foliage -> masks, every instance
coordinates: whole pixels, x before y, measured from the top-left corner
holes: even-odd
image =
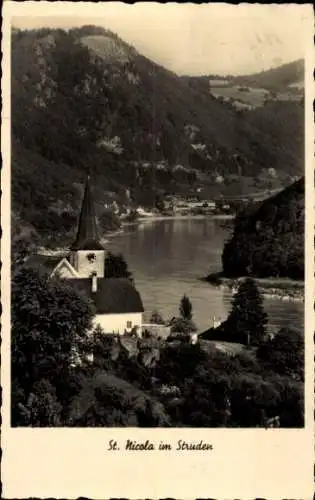
[[[21,401],[22,394],[17,394],[13,391],[12,395],[14,403],[12,417],[12,422],[14,426],[49,427],[56,427],[61,425],[61,405],[58,401],[55,388],[51,385],[49,381],[43,379],[34,383],[32,391],[28,396],[24,404]]]
[[[126,426],[153,427],[164,426],[213,427],[260,427],[268,424],[268,418],[279,417],[281,427],[303,427],[303,342],[298,333],[282,330],[275,338],[260,345],[256,358],[255,349],[248,349],[244,353],[230,356],[218,351],[215,347],[205,349],[204,341],[195,345],[180,341],[169,344],[160,344],[155,364],[146,366],[142,361],[140,343],[136,341],[136,350],[130,353],[125,345],[112,335],[108,335],[98,326],[92,334],[94,360],[88,364],[83,361],[92,346],[86,332],[90,329],[91,310],[88,301],[78,295],[65,283],[38,276],[32,271],[21,268],[13,277],[12,332],[12,426],[106,426],[113,427]],[[73,346],[84,363],[77,364],[73,356]],[[252,283],[247,283],[247,289],[256,290]],[[249,297],[258,299],[254,292]]]
[[[128,270],[128,265],[122,254],[115,254],[108,252],[105,258],[105,277],[110,278],[125,278],[133,282],[133,278],[132,273]]]
[[[71,415],[72,425],[94,427],[103,426],[112,427],[128,426],[151,427],[168,426],[168,417],[162,405],[151,398],[128,382],[109,373],[103,371],[95,373],[94,377],[88,380],[82,390],[73,401]]]
[[[171,326],[171,333],[180,333],[188,335],[187,334],[197,331],[197,328],[195,323],[191,320],[180,317],[179,317],[172,319]]]
[[[163,382],[177,387],[180,395],[176,401],[172,398],[165,398],[163,402],[173,420],[173,425],[199,427],[259,427],[267,425],[268,419],[278,416],[282,427],[298,427],[303,426],[303,385],[285,376],[280,377],[258,362],[243,355],[228,356],[215,350],[205,356],[199,346],[190,346],[186,345],[184,351],[182,345],[178,347],[170,347],[162,353],[160,363],[156,372]]]
[[[58,420],[57,400],[62,397],[62,387],[66,382],[71,371],[71,367],[79,358],[83,363],[90,349],[88,334],[90,329],[93,310],[88,300],[81,296],[68,284],[55,280],[51,280],[46,276],[38,276],[34,270],[22,268],[15,273],[12,282],[12,307],[11,364],[12,381],[16,388],[14,394],[23,399],[13,399],[12,403],[14,416],[18,405],[22,404],[26,409],[25,413],[30,412],[29,420],[34,423],[38,417],[48,426],[50,422]],[[51,395],[45,399],[41,396],[44,391]],[[52,416],[51,411],[56,411],[56,417]]]
[[[181,300],[180,305],[180,309],[179,307],[180,312],[180,316],[184,319],[188,320],[192,320],[192,304],[189,298],[185,295],[184,295]]]
[[[268,319],[263,307],[263,299],[255,281],[251,278],[247,278],[240,283],[237,293],[233,298],[231,311],[227,319],[216,328],[212,327],[205,331],[200,336],[201,339],[222,341],[257,346],[266,339],[266,327]]]
[[[304,374],[304,343],[302,334],[297,330],[289,328],[282,328],[275,336],[264,343],[257,349],[257,358],[262,361],[274,371],[282,375],[287,375],[298,380],[303,380]]]
[[[21,216],[22,221],[33,226],[42,238],[51,239],[71,237],[76,221],[74,211],[80,198],[77,183],[85,178],[87,165],[92,166],[91,173],[99,189],[100,202],[104,204],[103,193],[107,190],[118,192],[121,187],[131,189],[135,202],[152,205],[160,188],[179,190],[182,185],[193,186],[199,173],[227,175],[240,172],[235,157],[237,152],[243,175],[257,176],[262,169],[271,166],[292,175],[303,171],[303,105],[296,103],[270,103],[243,116],[230,107],[222,104],[210,95],[208,85],[195,85],[146,59],[112,33],[92,25],[67,31],[56,29],[14,31],[12,37],[12,206]],[[205,144],[206,151],[192,151],[191,143]],[[106,56],[109,38],[115,50],[111,56]],[[120,149],[109,147],[115,138],[119,139]],[[163,162],[163,168],[153,171],[152,163]],[[155,95],[160,95],[158,114],[155,110]],[[187,132],[187,125],[194,127],[194,136]],[[185,170],[173,170],[177,164],[183,165]],[[55,210],[55,204],[62,203],[62,210]],[[123,60],[118,54],[125,54]]]
[[[193,375],[199,363],[206,360],[206,355],[201,349],[199,344],[191,345],[184,342],[177,347],[169,346],[165,347],[161,352],[160,360],[155,369],[156,376],[164,383],[173,384],[179,384],[180,382]]]
[[[164,325],[165,323],[165,321],[162,316],[159,312],[160,311],[154,310],[152,313],[150,320],[150,323]]]
[[[29,257],[34,253],[35,249],[35,243],[36,239],[33,234],[33,239],[30,238],[30,236],[16,235],[12,235],[11,244],[11,261],[12,269],[16,269],[24,264]]]
[[[116,338],[112,335],[106,334],[98,324],[93,333],[94,344],[93,349],[93,358],[94,364],[97,368],[101,368],[109,371],[113,369],[115,365],[115,348],[117,345]]]
[[[295,279],[304,279],[304,219],[305,215],[304,200],[304,179],[301,179],[273,197],[268,199],[253,211],[248,214],[241,213],[235,221],[233,236],[225,245],[222,257],[223,271],[225,276],[232,277],[248,275],[259,277],[289,277]]]
[[[257,73],[252,75],[240,76],[234,77],[233,79],[235,83],[245,84],[254,87],[277,90],[283,90],[291,84],[297,83],[304,79],[304,60],[300,59],[289,63],[283,64],[281,66]]]
[[[99,221],[100,227],[103,232],[113,231],[119,229],[121,226],[121,222],[119,218],[113,211],[109,210],[106,210],[102,212],[102,213],[99,217]]]
[[[129,222],[133,222],[137,221],[137,220],[139,216],[137,211],[135,210],[131,210],[131,212],[127,215],[125,217],[125,221]]]
[[[263,300],[258,288],[254,280],[250,278],[246,278],[240,285],[238,290],[233,299],[232,305],[232,309],[224,325],[224,329],[235,332],[237,340],[238,339],[242,338],[244,343],[248,345],[259,345],[264,339],[266,335],[267,314],[265,312],[263,306]]]

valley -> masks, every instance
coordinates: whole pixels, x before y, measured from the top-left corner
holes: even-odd
[[[130,208],[158,209],[160,201],[172,196],[193,197],[204,200],[241,198],[256,192],[266,195],[291,183],[303,173],[303,127],[304,113],[302,100],[268,100],[253,109],[238,109],[230,102],[222,102],[222,92],[234,92],[236,87],[250,85],[250,92],[240,92],[245,99],[260,95],[260,87],[279,94],[301,80],[301,67],[291,64],[253,80],[228,77],[230,91],[221,85],[221,94],[213,95],[209,91],[209,77],[181,77],[147,59],[109,30],[91,25],[66,31],[47,28],[36,30],[14,30],[12,41],[12,175],[13,228],[18,227],[44,241],[66,233],[71,238],[75,229],[75,217],[87,172],[93,175],[98,213],[101,217],[105,205],[114,201],[122,208],[126,203],[126,190]]]
[[[11,270],[11,418],[13,427],[131,427],[235,428],[304,427],[304,235],[305,208],[304,145],[304,61],[297,60],[249,75],[213,74],[214,54],[212,34],[205,28],[200,53],[207,52],[208,63],[204,72],[189,70],[198,58],[190,41],[192,52],[185,53],[188,75],[170,71],[171,49],[162,66],[107,28],[91,24],[75,26],[12,29],[11,48]],[[267,68],[263,63],[251,65],[252,47],[247,41],[239,54],[238,67]],[[180,451],[211,449],[207,442],[177,440]],[[127,440],[127,450],[155,451],[150,440]],[[226,69],[236,70],[232,55],[236,46],[228,40]],[[269,63],[291,59],[270,54]],[[116,438],[109,441],[110,449],[116,450]],[[147,44],[155,42],[148,31]],[[160,38],[155,47],[163,48]]]

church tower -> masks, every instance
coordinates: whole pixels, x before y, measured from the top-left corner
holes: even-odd
[[[90,177],[88,176],[85,188],[79,221],[76,239],[71,248],[70,262],[79,275],[80,278],[85,278],[95,276],[98,278],[104,278],[104,267],[105,251],[99,240],[94,205],[90,183]]]

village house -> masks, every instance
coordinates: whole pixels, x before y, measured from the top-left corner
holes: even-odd
[[[57,276],[71,281],[73,287],[82,292],[91,299],[95,307],[96,314],[93,322],[95,326],[100,325],[106,334],[121,334],[134,332],[140,334],[142,329],[142,319],[144,310],[142,300],[139,293],[131,282],[125,278],[106,278],[105,261],[105,250],[99,239],[95,212],[89,177],[86,183],[76,238],[70,249],[69,254],[61,258],[51,257],[43,255],[36,255],[30,258],[28,264],[29,266],[48,271],[51,277]]]

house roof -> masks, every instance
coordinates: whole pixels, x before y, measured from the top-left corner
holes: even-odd
[[[138,339],[134,337],[124,336],[123,335],[118,337],[118,344],[128,352],[129,356],[137,356],[139,353],[138,343]]]
[[[99,241],[99,237],[97,227],[94,205],[90,183],[90,178],[88,176],[85,188],[79,220],[77,234],[76,239],[71,248],[73,250],[103,250],[103,248]]]
[[[78,279],[75,278],[71,279],[71,285],[79,291],[84,293],[91,299],[95,306],[97,314],[109,314],[130,313],[143,312],[144,310],[142,301],[139,293],[129,280],[122,278],[97,278],[97,292],[93,293],[92,290],[92,282],[91,278],[82,278]]]
[[[97,293],[92,293],[92,282],[91,278],[78,278],[74,277],[69,280],[69,284],[79,291],[83,292],[87,296],[91,299],[95,306],[96,314],[108,314],[131,313],[144,312],[141,296],[132,283],[127,278],[97,278]],[[32,256],[27,260],[26,265],[31,268],[35,269],[42,275],[47,274],[51,275],[55,268],[64,259],[59,256],[49,256],[37,254]]]

